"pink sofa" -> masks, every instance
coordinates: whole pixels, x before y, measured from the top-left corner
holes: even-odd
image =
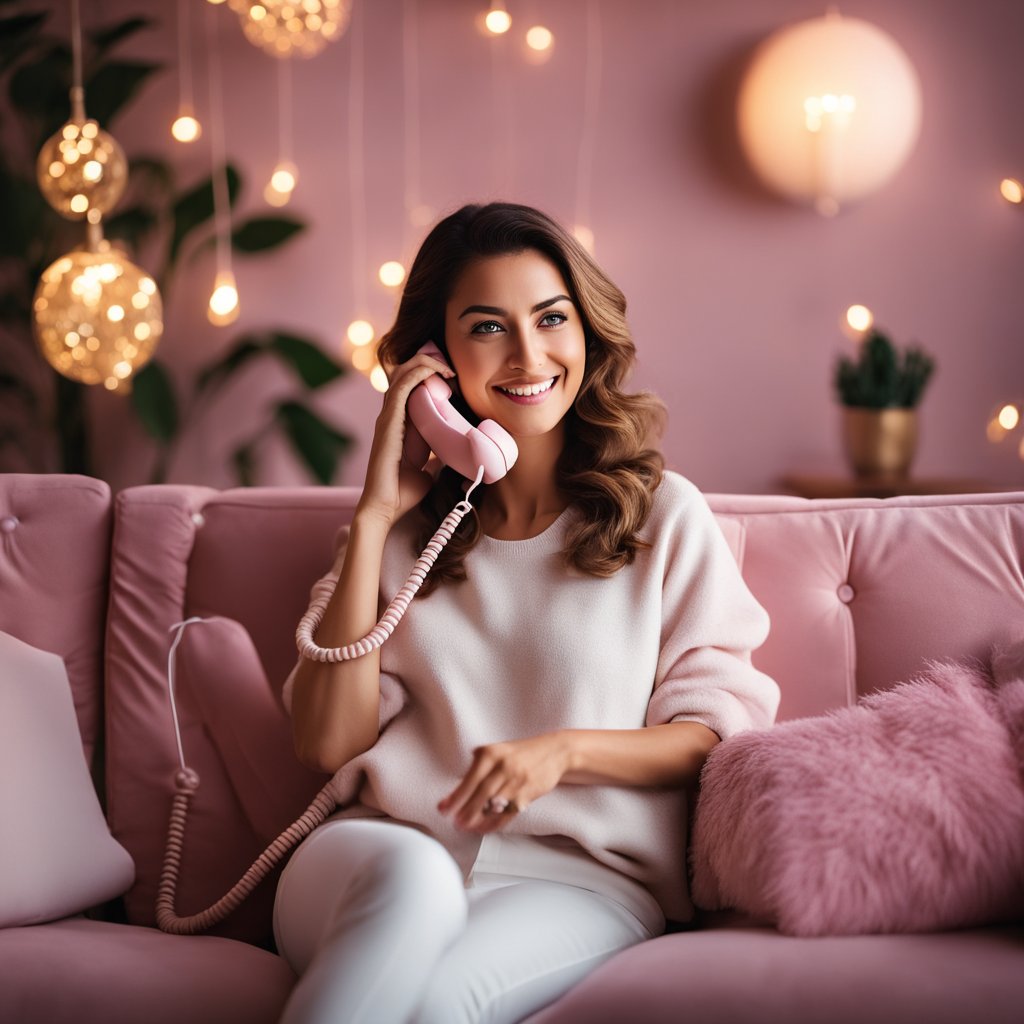
[[[153,928],[155,899],[178,756],[167,700],[166,668],[171,626],[189,616],[221,616],[244,626],[260,657],[248,673],[218,667],[216,658],[195,653],[177,681],[186,759],[203,777],[189,821],[178,911],[193,912],[221,894],[325,780],[297,769],[288,754],[287,723],[272,699],[294,660],[293,632],[313,580],[325,569],[336,527],[351,515],[357,493],[350,489],[261,489],[220,491],[188,486],[138,487],[112,498],[105,484],[82,477],[0,476],[0,630],[66,659],[85,754],[93,758],[112,833],[134,858],[137,879],[124,898],[81,917],[0,930],[0,1023],[275,1022],[295,980],[288,966],[271,950],[272,879],[210,936],[172,937]],[[1016,639],[1024,622],[1024,493],[818,502],[770,495],[709,497],[753,591],[770,612],[773,632],[754,660],[783,687],[780,721],[820,714],[918,673],[925,658],[986,657],[991,643]],[[873,1021],[891,1024],[1024,1020],[1024,923],[930,934],[794,938],[739,914],[703,914],[694,930],[678,931],[618,955],[566,996],[534,1017],[532,1024],[694,1020],[706,1024]],[[266,780],[282,780],[272,807],[263,798]],[[227,623],[229,642],[247,643],[245,632]]]

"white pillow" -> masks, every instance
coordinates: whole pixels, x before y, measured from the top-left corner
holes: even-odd
[[[0,819],[3,823],[3,839],[0,843],[0,927],[34,924],[73,915],[125,892],[134,881],[134,863],[125,849],[111,836],[91,780],[82,745],[64,661],[0,631]]]

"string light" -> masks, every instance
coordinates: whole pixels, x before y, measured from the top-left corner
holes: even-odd
[[[377,391],[382,393],[388,390],[389,384],[386,373],[378,362],[373,368],[369,376],[370,383]]]
[[[586,36],[583,107],[577,162],[575,236],[591,256],[595,250],[595,237],[591,228],[590,205],[594,158],[598,128],[598,107],[601,88],[603,56],[601,14],[597,0],[587,0],[586,17]]]
[[[512,20],[502,0],[491,0],[490,8],[484,17],[484,25],[487,31],[494,35],[502,35],[508,32],[511,27]]]
[[[350,343],[356,347],[360,347],[368,345],[373,341],[375,334],[373,326],[368,321],[361,319],[357,319],[350,323],[346,331],[346,335]]]
[[[1014,178],[1004,178],[1000,184],[1000,193],[1006,201],[1015,204],[1021,204],[1024,200],[1024,185],[1018,180]]]
[[[192,99],[192,82],[191,53],[188,10],[190,0],[178,0],[177,13],[177,22],[179,65],[178,75],[179,89],[179,100],[178,115],[170,128],[173,139],[186,144],[198,140],[201,135],[201,124],[195,116]]]
[[[867,307],[861,304],[855,304],[848,307],[845,313],[845,324],[853,334],[856,341],[873,326],[874,320],[873,312]]]
[[[406,273],[404,266],[399,261],[387,261],[379,267],[378,276],[381,283],[388,287],[397,287],[402,284],[405,279]]]
[[[288,58],[293,56],[312,57],[321,52],[327,44],[340,38],[351,20],[352,0],[229,0],[230,7],[238,13],[245,36],[254,45],[277,58]]]
[[[153,279],[101,236],[97,227],[91,226],[92,238],[85,248],[63,255],[44,270],[33,297],[33,325],[36,339],[45,358],[55,370],[68,378],[88,385],[103,384],[108,390],[117,390],[150,359],[163,333],[161,296]]]
[[[208,305],[207,318],[214,326],[226,326],[237,320],[240,310],[239,296],[235,279],[231,269],[218,270]]]
[[[990,442],[998,444],[1005,440],[1009,435],[1021,425],[1024,408],[1024,400],[1018,400],[1014,402],[1004,402],[993,414],[989,419],[986,430],[987,437]],[[1024,461],[1024,432],[1023,431],[1017,448],[1017,455]]]
[[[536,25],[529,28],[524,36],[526,45],[525,58],[531,63],[537,65],[545,63],[551,58],[554,48],[554,35],[547,27]]]
[[[208,304],[207,317],[210,323],[216,326],[225,326],[234,322],[240,314],[240,298],[231,265],[230,219],[231,215],[226,163],[220,73],[218,30],[215,13],[207,7],[207,42],[209,98],[212,124],[211,141],[212,184],[217,260],[217,272]]]
[[[278,159],[269,181],[264,190],[264,198],[271,205],[278,207],[286,205],[290,200],[298,181],[298,169],[291,159],[292,142],[291,135],[292,92],[291,87],[291,61],[279,61],[278,66],[278,122],[279,126],[278,151]]]

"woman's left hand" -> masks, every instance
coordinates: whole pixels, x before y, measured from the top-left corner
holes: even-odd
[[[501,829],[517,814],[524,812],[532,802],[555,788],[569,769],[570,753],[568,738],[564,733],[552,732],[527,739],[490,744],[476,748],[470,769],[458,787],[438,804],[440,812],[452,815],[457,826],[466,830],[483,834]]]

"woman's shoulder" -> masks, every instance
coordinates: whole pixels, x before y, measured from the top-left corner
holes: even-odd
[[[676,519],[685,517],[694,510],[702,511],[708,507],[704,495],[694,483],[680,473],[670,470],[664,470],[661,481],[654,493],[652,508],[652,517]]]

